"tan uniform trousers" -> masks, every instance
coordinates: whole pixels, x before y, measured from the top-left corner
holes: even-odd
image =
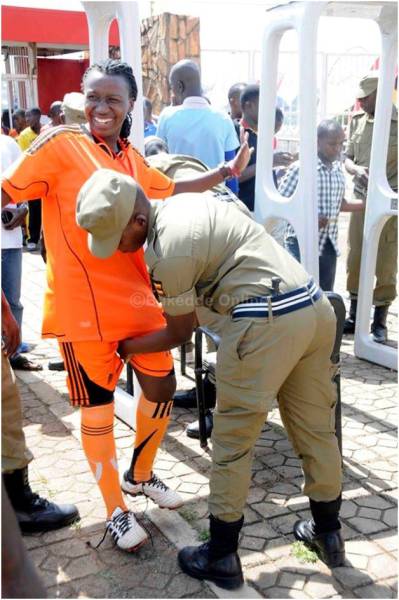
[[[15,376],[11,368],[9,361],[2,354],[2,451],[2,472],[9,472],[26,467],[33,458],[33,456],[27,447],[23,430],[22,422],[22,413],[21,400],[15,379]]]
[[[335,415],[336,391],[331,379],[332,372],[330,358],[335,338],[336,320],[328,299],[324,296],[313,305],[279,317],[260,319],[244,318],[238,321],[226,322],[218,351],[216,372],[217,400],[212,437],[213,457],[210,484],[209,510],[212,515],[226,522],[236,521],[242,516],[248,492],[251,476],[252,453],[273,401],[277,397],[283,422],[294,449],[301,459],[305,478],[304,493],[315,501],[333,501],[341,494],[342,483],[341,458],[335,433]]]
[[[373,296],[373,304],[376,306],[382,306],[391,304],[396,297],[397,255],[398,248],[397,243],[397,217],[391,217],[385,224],[380,236],[377,256],[376,269],[376,283]],[[361,256],[363,240],[364,218],[364,212],[351,213],[348,237],[347,278],[347,289],[352,297],[357,297],[359,287],[359,283]]]

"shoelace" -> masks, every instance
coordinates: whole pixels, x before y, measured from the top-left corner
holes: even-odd
[[[103,543],[106,537],[108,532],[112,526],[117,524],[119,527],[119,521],[121,524],[122,534],[128,530],[129,526],[130,512],[128,511],[124,511],[116,517],[109,522],[106,527],[103,537],[97,545],[93,546],[89,539],[86,543],[90,548],[96,549]],[[113,536],[114,545],[116,545],[116,541],[114,537],[114,532],[110,532]]]
[[[93,546],[89,539],[86,543],[86,545],[94,549],[98,549],[100,545],[104,542],[108,532],[111,528],[111,526],[117,523],[121,522],[122,533],[125,533],[129,527],[129,521],[131,517],[131,513],[128,511],[124,511],[114,519],[108,523],[102,538],[97,545]],[[142,522],[141,527],[145,530],[149,537],[153,547],[153,540],[151,532],[147,528]],[[113,537],[114,546],[117,542],[114,537],[114,532],[110,532]]]
[[[30,494],[26,496],[26,499],[30,502],[28,503],[33,504],[37,506],[37,507],[41,507],[46,508],[50,503],[47,499],[43,498],[36,493],[31,492]]]
[[[154,473],[152,477],[148,482],[148,484],[154,487],[159,488],[163,491],[165,491],[165,492],[169,490],[168,486],[166,486]],[[144,491],[142,492],[146,495]],[[144,490],[144,485],[143,488]]]

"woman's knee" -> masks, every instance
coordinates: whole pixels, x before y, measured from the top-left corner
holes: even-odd
[[[161,378],[146,376],[139,378],[139,380],[143,393],[148,401],[157,403],[162,402],[167,402],[171,400],[176,390],[176,379],[174,373],[172,373],[167,376]]]

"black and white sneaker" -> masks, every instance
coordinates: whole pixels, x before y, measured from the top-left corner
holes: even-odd
[[[166,486],[154,473],[149,481],[145,482],[136,483],[130,480],[128,472],[127,470],[122,477],[121,487],[124,492],[132,496],[143,495],[148,497],[161,508],[166,508],[173,510],[182,506],[184,502],[182,497],[178,493]]]
[[[107,529],[111,534],[116,544],[119,548],[128,552],[136,552],[148,539],[147,533],[139,524],[131,511],[123,511],[120,507],[116,507],[110,519],[107,519]]]

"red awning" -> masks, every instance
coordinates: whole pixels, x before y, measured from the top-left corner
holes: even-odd
[[[71,45],[79,47],[84,47],[89,45],[87,20],[84,12],[42,9],[8,6],[3,6],[1,11],[2,33],[2,43],[11,45],[16,42],[23,43],[34,42],[47,47],[53,45]],[[110,45],[119,45],[119,33],[116,21],[111,24],[109,39]]]

